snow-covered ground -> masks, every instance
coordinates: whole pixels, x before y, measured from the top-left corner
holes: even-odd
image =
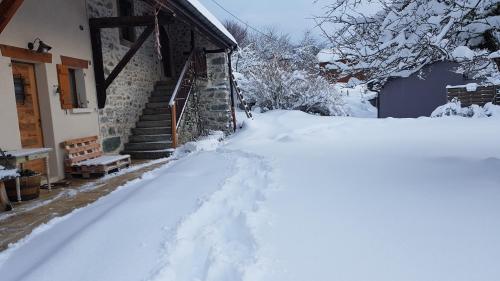
[[[375,119],[320,117],[293,111],[276,111],[257,115],[254,121],[246,121],[244,130],[217,146],[216,137],[184,148],[193,151],[190,155],[179,153],[179,159],[130,183],[88,207],[51,222],[0,254],[0,276],[2,281],[19,280],[53,281],[64,280],[222,281],[331,280],[353,281],[424,280],[455,281],[497,281],[500,274],[500,143],[499,118],[468,119],[459,117],[379,120]]]
[[[365,118],[377,118],[377,108],[372,105],[369,100],[376,98],[377,94],[374,92],[368,91],[366,85],[359,85],[353,88],[351,87],[346,87],[346,85],[341,83],[336,83],[335,88],[342,94],[342,98],[345,103],[345,110],[348,115],[352,117]]]

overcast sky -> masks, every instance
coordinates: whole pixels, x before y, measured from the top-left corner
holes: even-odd
[[[314,21],[310,19],[313,15],[321,14],[323,4],[313,4],[314,0],[215,0],[231,12],[251,25],[260,28],[267,26],[273,26],[282,31],[290,34],[295,38],[300,38],[305,31],[313,29],[314,25]],[[213,13],[222,21],[226,19],[232,19],[232,17],[225,12],[210,0],[199,0]],[[318,30],[315,34],[319,34]]]

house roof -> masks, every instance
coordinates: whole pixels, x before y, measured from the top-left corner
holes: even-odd
[[[229,41],[234,45],[237,45],[237,42],[233,35],[229,32],[226,28],[206,7],[197,0],[180,0],[190,4],[192,8],[194,8],[193,12],[198,13],[203,17],[204,17],[208,24],[212,25],[215,29]]]
[[[163,7],[168,7],[167,10],[171,10],[175,13],[180,13],[187,17],[199,27],[204,30],[209,32],[212,37],[214,36],[228,47],[233,47],[237,46],[237,41],[219,20],[202,4],[197,0],[145,0],[153,5],[156,3],[161,3]]]

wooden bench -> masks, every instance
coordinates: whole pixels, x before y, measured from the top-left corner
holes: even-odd
[[[130,155],[104,155],[99,144],[97,136],[76,139],[63,142],[62,145],[66,151],[65,168],[65,173],[69,176],[76,176],[85,178],[89,178],[92,176],[103,176],[113,172],[116,172],[123,168],[129,167],[131,163]]]

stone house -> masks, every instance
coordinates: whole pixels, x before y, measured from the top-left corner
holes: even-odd
[[[41,2],[36,0],[0,0],[0,148],[6,150],[42,147],[52,147],[50,166],[54,180],[64,178],[64,152],[60,144],[66,140],[98,135],[105,153],[127,153],[136,158],[150,159],[168,156],[176,146],[196,138],[213,130],[220,130],[229,135],[235,128],[229,58],[237,43],[220,22],[196,0],[49,0]]]
[[[317,55],[319,66],[320,74],[325,78],[332,83],[348,83],[351,78],[355,78],[359,80],[366,80],[366,73],[370,70],[366,69],[361,69],[353,74],[347,74],[343,72],[353,67],[355,61],[347,56],[347,60],[344,54],[339,53],[339,51],[334,49],[322,49]]]

